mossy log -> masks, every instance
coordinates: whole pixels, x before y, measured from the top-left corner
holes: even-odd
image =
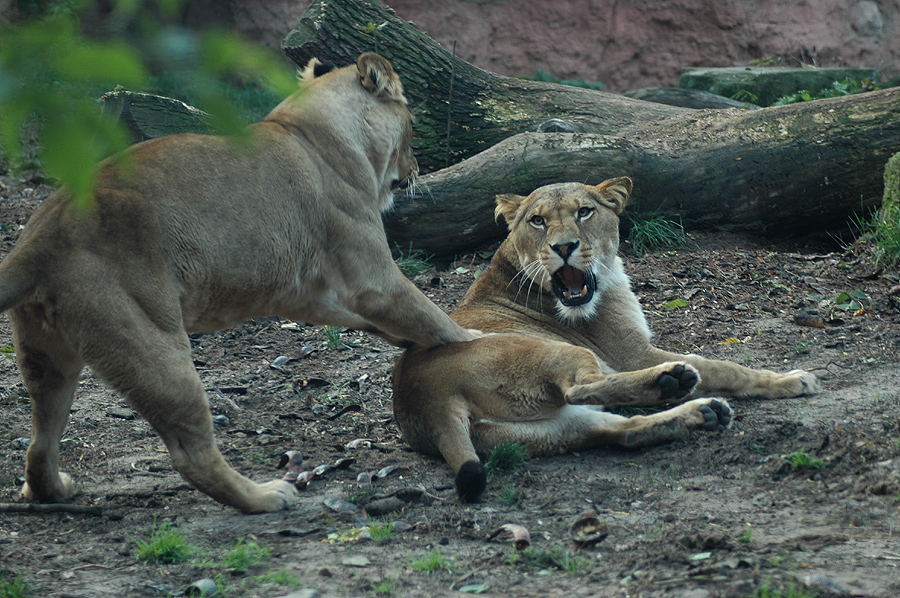
[[[888,158],[900,149],[900,89],[891,89],[854,96],[759,110],[695,111],[690,115],[648,125],[623,128],[619,135],[552,133],[526,133],[512,136],[478,155],[446,169],[423,176],[415,193],[399,200],[394,213],[385,221],[389,237],[402,247],[412,246],[437,255],[454,253],[502,237],[506,228],[493,222],[494,196],[506,192],[525,194],[544,184],[561,181],[596,183],[610,177],[629,175],[636,184],[626,214],[633,218],[658,215],[682,221],[689,228],[711,228],[781,236],[845,230],[852,212],[877,207],[883,194],[883,171]]]
[[[395,211],[385,221],[391,243],[437,255],[460,253],[504,236],[506,227],[493,221],[494,196],[506,192],[526,194],[540,185],[563,181],[598,182],[609,177],[627,175],[635,180],[635,191],[627,213],[633,217],[659,215],[682,220],[687,228],[711,227],[772,235],[819,233],[844,229],[853,213],[879,206],[883,193],[883,171],[889,157],[900,150],[900,90],[896,89],[758,110],[695,110],[636,100],[603,92],[498,76],[462,61],[375,0],[316,0],[283,43],[284,51],[301,66],[313,57],[339,64],[351,64],[362,51],[377,51],[389,59],[400,75],[415,116],[415,151],[425,173],[414,192],[398,199]]]
[[[128,130],[134,142],[174,134],[186,132],[209,133],[215,131],[208,114],[177,99],[145,93],[126,91],[111,91],[101,97],[102,110],[106,114],[119,119]]]
[[[612,94],[579,88],[500,76],[480,69],[460,59],[376,0],[357,2],[353,0],[314,0],[298,24],[282,42],[283,51],[299,66],[306,66],[311,57],[340,66],[355,63],[360,52],[378,52],[390,61],[401,78],[411,109],[416,117],[413,146],[423,172],[431,172],[470,157],[517,133],[538,130],[612,134],[618,127],[652,121],[684,113],[687,109],[639,101]]]

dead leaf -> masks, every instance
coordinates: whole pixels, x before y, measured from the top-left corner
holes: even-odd
[[[345,444],[344,448],[349,450],[350,449],[367,448],[371,447],[372,440],[365,438],[357,438]]]
[[[288,471],[298,473],[302,470],[300,468],[303,462],[302,454],[298,451],[291,450],[283,453],[280,461],[277,467],[278,469],[288,466]]]
[[[569,530],[570,537],[577,546],[584,547],[598,543],[607,537],[609,533],[605,524],[600,521],[597,516],[597,512],[592,508],[581,513],[576,519]]]
[[[530,535],[528,531],[524,526],[518,524],[508,523],[502,526],[490,535],[487,539],[489,541],[495,538],[504,531],[509,532],[513,539],[517,550],[521,551],[530,546]]]
[[[390,465],[384,467],[378,471],[375,477],[379,479],[384,478],[394,472],[399,470],[403,470],[408,469],[404,466],[398,465]]]
[[[355,512],[359,511],[359,506],[337,497],[328,497],[323,500],[323,502],[327,508],[339,513],[348,512]]]
[[[819,314],[817,310],[802,310],[793,315],[793,321],[797,324],[803,326],[819,328],[831,328],[840,326],[844,324],[843,320],[839,319],[825,319]]]

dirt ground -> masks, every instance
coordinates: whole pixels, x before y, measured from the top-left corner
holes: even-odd
[[[239,470],[259,481],[282,476],[278,463],[284,450],[301,450],[308,468],[350,458],[349,467],[330,470],[308,484],[296,509],[267,515],[244,516],[189,488],[171,468],[163,444],[143,420],[89,371],[84,373],[62,447],[62,467],[72,475],[80,492],[69,505],[96,507],[94,514],[9,512],[8,505],[18,505],[30,420],[28,398],[13,359],[0,357],[0,565],[6,576],[20,574],[35,597],[178,596],[192,581],[216,577],[220,596],[282,596],[304,588],[329,596],[433,597],[477,593],[492,596],[563,596],[721,598],[750,597],[762,587],[784,590],[804,584],[820,596],[900,596],[900,297],[889,292],[898,284],[897,271],[877,272],[869,260],[838,249],[778,244],[719,234],[695,234],[696,247],[638,258],[623,246],[629,272],[660,346],[780,371],[802,368],[814,371],[824,384],[820,395],[780,401],[734,400],[735,424],[727,433],[699,433],[680,442],[644,450],[605,449],[527,461],[521,469],[491,477],[483,503],[459,505],[447,465],[414,453],[404,444],[392,419],[390,377],[397,349],[352,330],[330,339],[324,329],[276,319],[251,320],[236,329],[194,337],[195,363],[207,388],[223,453]],[[25,221],[48,190],[0,177],[0,253],[7,254]],[[418,285],[445,310],[452,310],[486,259],[468,256],[415,277]],[[150,564],[136,558],[136,544],[164,524],[173,524],[199,551],[182,564]],[[577,514],[594,507],[609,536],[589,548],[577,549],[568,533]],[[242,573],[223,564],[223,556],[239,539],[267,547],[271,555]],[[799,325],[792,316],[802,307],[817,307],[826,319],[841,319],[828,329]],[[529,529],[532,549],[519,555],[507,531],[490,537],[507,522]],[[376,541],[359,532],[365,521],[394,524],[394,532]],[[357,485],[357,475],[391,466],[366,495]],[[440,553],[446,564],[427,575],[414,563]],[[784,457],[799,453],[821,462],[819,468],[793,467]],[[7,319],[0,320],[0,347],[12,346]],[[351,499],[368,504],[364,511],[346,503]],[[845,292],[857,305],[835,302]]]

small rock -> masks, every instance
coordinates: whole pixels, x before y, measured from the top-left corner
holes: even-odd
[[[30,444],[30,438],[22,437],[18,437],[13,439],[10,444],[13,449],[22,450],[27,450]]]
[[[118,408],[114,407],[107,410],[106,413],[108,416],[122,419],[127,420],[133,420],[136,416],[133,410],[126,408]]]
[[[357,567],[364,567],[368,566],[372,563],[368,558],[363,556],[358,555],[356,556],[349,557],[342,559],[341,563],[348,566]]]
[[[401,508],[404,503],[399,499],[395,497],[386,497],[388,498],[370,501],[366,506],[366,511],[369,515],[380,516],[393,512]]]

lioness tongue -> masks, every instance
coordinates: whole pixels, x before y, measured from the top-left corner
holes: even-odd
[[[580,293],[582,288],[584,287],[584,273],[581,271],[569,265],[564,265],[558,272],[559,276],[565,287],[567,287],[570,291]]]
[[[567,290],[562,293],[567,300],[577,296],[586,296],[587,290],[584,283],[585,279],[583,272],[569,265],[564,265],[558,272],[560,279]]]

